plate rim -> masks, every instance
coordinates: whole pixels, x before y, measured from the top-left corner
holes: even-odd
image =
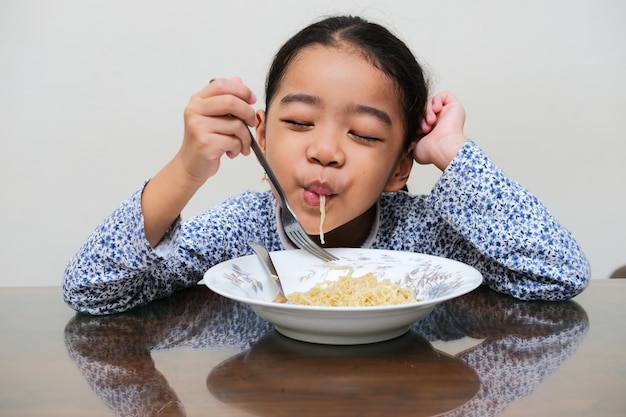
[[[285,303],[285,304],[249,298],[232,294],[226,294],[210,284],[212,280],[208,278],[209,273],[214,269],[244,259],[255,258],[256,254],[251,254],[229,259],[213,266],[204,273],[202,281],[212,291],[224,297],[248,304],[265,307],[277,307],[281,310],[304,310],[322,312],[326,311],[347,313],[354,312],[373,311],[400,310],[411,309],[419,307],[425,307],[452,299],[468,293],[479,287],[484,281],[483,275],[474,267],[457,260],[436,255],[426,254],[418,252],[403,251],[399,251],[387,249],[363,248],[329,248],[329,252],[337,254],[346,251],[356,251],[360,250],[371,251],[376,251],[382,253],[404,253],[434,259],[444,260],[448,262],[459,264],[465,268],[472,271],[476,279],[466,283],[470,286],[464,289],[461,293],[454,293],[431,299],[410,303],[389,305],[371,306],[316,306]],[[270,251],[270,254],[284,254],[285,252],[296,251],[303,252],[303,249],[291,249],[293,250]]]

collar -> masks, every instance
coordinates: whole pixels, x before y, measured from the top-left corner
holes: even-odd
[[[282,222],[281,215],[282,208],[276,200],[276,209],[275,211],[277,228],[280,241],[283,247],[288,250],[293,249],[298,249],[289,239],[285,234]],[[378,232],[380,223],[380,199],[376,203],[376,213],[374,223],[372,227],[368,236],[361,246],[363,248],[370,248],[372,245]]]

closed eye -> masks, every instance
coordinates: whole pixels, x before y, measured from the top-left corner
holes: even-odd
[[[356,133],[352,132],[349,132],[350,135],[356,139],[360,141],[369,142],[371,143],[376,142],[381,142],[382,140],[380,138],[368,136],[360,135]]]
[[[290,119],[284,119],[281,121],[297,129],[306,129],[314,126],[312,123],[303,122]]]

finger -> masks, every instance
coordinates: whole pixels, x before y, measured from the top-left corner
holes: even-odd
[[[431,98],[427,103],[426,109],[424,113],[424,116],[422,120],[422,129],[429,128],[436,122],[437,117],[435,112],[433,109],[433,99]]]
[[[423,134],[425,134],[429,133],[432,129],[433,125],[426,120],[426,118],[424,118],[421,123],[421,130]]]
[[[208,147],[214,147],[215,145],[210,142],[217,137],[221,139],[228,138],[239,143],[238,149],[242,154],[247,155],[250,153],[251,135],[250,129],[246,126],[242,120],[231,116],[215,117],[208,118],[203,116],[196,116],[187,120],[187,135],[190,139],[199,143],[211,144]],[[220,146],[216,146],[219,149],[223,148],[223,143],[220,142]]]
[[[211,79],[209,83],[202,89],[195,94],[200,97],[204,98],[216,95],[229,94],[236,96],[250,104],[256,103],[257,98],[250,88],[243,84],[239,77],[234,77],[229,79],[221,78]]]
[[[448,105],[459,101],[458,100],[451,92],[445,91],[440,93],[436,96],[437,102],[436,107],[438,107],[442,109]]]
[[[249,155],[251,150],[251,142],[252,134],[250,128],[244,124],[240,119],[236,119],[232,137],[239,142],[240,146],[239,152],[244,155]],[[235,157],[230,155],[229,155],[229,157]]]
[[[256,112],[249,104],[239,98],[232,95],[220,95],[206,98],[201,98],[197,96],[192,97],[185,111],[185,117],[188,118],[192,117],[196,114],[206,117],[233,117],[241,120],[249,126],[255,127],[257,124]]]
[[[439,94],[435,95],[432,100],[432,104],[431,107],[432,111],[436,114],[440,112],[442,110],[444,101],[444,97],[443,92]]]
[[[211,142],[211,150],[208,156],[210,158],[214,158],[216,159],[223,155],[225,155],[232,159],[239,155],[242,150],[242,144],[240,140],[236,137],[230,135],[220,134],[211,134],[209,139]]]

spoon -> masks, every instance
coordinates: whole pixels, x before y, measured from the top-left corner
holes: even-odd
[[[248,245],[251,247],[258,257],[265,270],[275,283],[278,289],[278,292],[273,301],[279,303],[286,303],[289,301],[286,297],[281,283],[278,274],[272,261],[269,253],[263,244],[258,242],[248,242]]]

